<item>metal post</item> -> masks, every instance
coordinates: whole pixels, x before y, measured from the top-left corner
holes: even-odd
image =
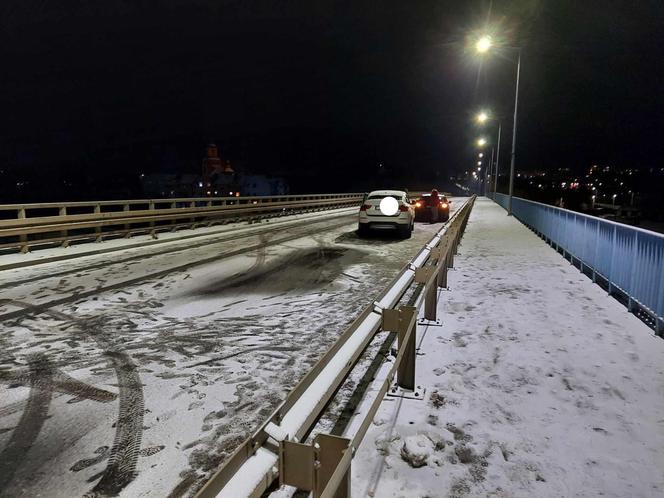
[[[403,389],[415,390],[415,372],[416,350],[416,333],[417,321],[412,318],[417,312],[415,307],[402,306],[399,311],[400,313],[400,325],[398,333],[398,349],[405,348],[404,356],[397,370],[397,385]],[[407,342],[404,343],[404,339],[409,331],[407,324],[411,324],[412,331]]]
[[[487,197],[490,190],[491,172],[492,172],[494,155],[495,151],[495,147],[492,147],[491,156],[491,158],[488,169],[485,170],[485,179],[484,192],[484,196]]]
[[[131,234],[131,225],[129,224],[124,224],[124,228],[126,231],[124,235],[125,238],[129,238]],[[123,207],[123,211],[126,212],[130,210],[130,205],[128,204],[124,204]]]
[[[20,252],[25,254],[25,253],[29,252],[28,235],[26,234],[22,234],[19,236],[20,246]],[[17,219],[25,219],[27,216],[25,207],[19,207],[17,214]]]
[[[69,246],[68,235],[68,230],[64,230],[60,232],[60,236],[62,240],[61,245],[61,247],[65,247],[65,248]],[[59,209],[59,216],[63,217],[67,215],[67,207],[62,205]]]
[[[516,142],[517,120],[518,97],[519,91],[520,68],[521,62],[521,47],[518,51],[517,72],[514,110],[513,125],[512,147],[511,152],[510,174],[509,185],[508,210],[508,216],[512,216],[512,205],[513,189],[515,165],[515,150]]]
[[[154,239],[158,238],[157,237],[155,227],[155,222],[151,220],[150,225],[150,236]],[[155,208],[155,204],[153,200],[149,200],[149,210],[154,212]],[[154,216],[154,213],[152,213],[152,216]]]
[[[494,195],[497,191],[497,184],[499,172],[499,158],[501,139],[501,131],[502,125],[499,121],[498,132],[498,137],[496,150],[495,173],[494,171],[495,176],[494,181]],[[495,201],[495,194],[494,199]]]
[[[99,225],[95,226],[95,241],[97,242],[101,242],[102,240],[102,234],[101,227],[102,226]],[[93,213],[96,214],[100,214],[101,212],[101,208],[100,204],[96,204],[93,209]]]

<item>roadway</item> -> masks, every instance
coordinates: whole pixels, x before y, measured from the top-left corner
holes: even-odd
[[[440,225],[418,224],[411,240],[388,237],[357,238],[355,208],[296,218],[294,222],[264,223],[167,242],[0,272],[0,495],[5,496],[79,496],[89,493],[99,496],[181,496],[190,493],[274,408],[360,310],[430,238]]]

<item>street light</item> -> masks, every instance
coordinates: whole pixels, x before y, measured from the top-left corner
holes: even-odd
[[[480,158],[484,157],[483,156],[483,154],[481,151],[478,156]]]
[[[481,147],[482,147],[487,144],[486,139],[482,138],[481,138],[477,140],[477,145]]]
[[[478,53],[485,53],[494,45],[490,36],[484,35],[486,36],[481,36],[476,42],[475,47]]]
[[[480,161],[477,162],[478,166],[481,166],[482,162]]]
[[[481,112],[476,116],[476,120],[481,124],[485,123],[489,118],[488,114],[485,112]]]
[[[518,49],[515,96],[513,125],[512,146],[511,154],[509,187],[508,208],[508,216],[512,216],[512,206],[515,160],[516,133],[517,127],[517,116],[519,89],[520,72],[521,62],[521,47],[510,47]],[[478,53],[481,54],[487,53],[493,45],[491,37],[486,35],[479,38],[475,46]]]

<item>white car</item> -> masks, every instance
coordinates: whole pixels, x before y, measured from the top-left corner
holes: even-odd
[[[406,192],[397,190],[377,190],[369,193],[365,198],[359,212],[358,235],[362,236],[368,234],[370,230],[396,230],[402,238],[409,238],[414,228],[415,210]]]

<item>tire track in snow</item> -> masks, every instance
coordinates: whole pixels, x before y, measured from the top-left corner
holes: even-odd
[[[18,424],[15,428],[7,445],[0,454],[0,494],[11,481],[14,475],[37,438],[48,416],[48,412],[53,392],[52,369],[44,354],[36,354],[29,357],[30,381],[30,391],[28,401]]]
[[[119,395],[119,412],[114,441],[110,454],[107,466],[100,480],[91,491],[84,496],[88,497],[107,496],[115,496],[136,477],[136,466],[139,454],[142,436],[143,425],[144,403],[142,384],[136,366],[128,355],[122,352],[107,352],[106,354],[111,360],[118,377]]]
[[[98,325],[94,320],[82,320],[56,310],[48,309],[42,310],[22,301],[4,300],[15,306],[23,307],[31,313],[42,312],[60,320],[72,323],[79,328],[81,334],[90,337],[111,361],[117,377],[119,392],[119,410],[114,442],[109,455],[108,463],[98,482],[92,490],[83,496],[87,497],[116,496],[136,477],[136,466],[139,454],[143,427],[144,405],[143,388],[136,366],[128,355],[114,346],[111,339],[99,326],[93,333],[89,329]],[[39,420],[32,412],[39,413],[37,409],[43,410],[46,417],[51,398],[53,385],[51,376],[49,376],[48,398],[44,409],[41,396],[32,403],[29,402],[25,413],[31,414],[28,421],[35,425]],[[43,424],[43,419],[41,425],[31,432],[25,432],[30,436],[32,433],[32,444]],[[12,460],[20,463],[21,457]]]

